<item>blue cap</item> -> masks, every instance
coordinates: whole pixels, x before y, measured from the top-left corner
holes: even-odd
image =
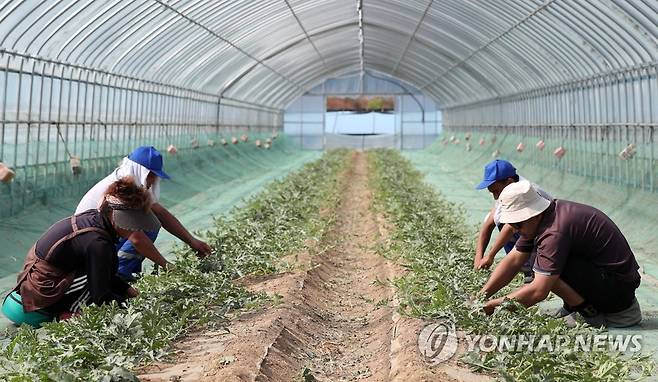
[[[512,177],[516,175],[516,170],[514,166],[509,162],[504,160],[496,159],[487,164],[484,169],[484,178],[482,182],[476,186],[476,189],[482,189],[486,188],[492,184],[497,181],[506,179]]]
[[[158,150],[151,146],[143,146],[136,148],[133,152],[129,154],[128,158],[133,161],[143,166],[149,170],[154,173],[159,177],[163,179],[171,179],[163,170],[163,160],[162,156]]]

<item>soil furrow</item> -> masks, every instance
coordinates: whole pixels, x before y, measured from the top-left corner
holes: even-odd
[[[290,381],[309,380],[326,381],[450,381],[443,372],[432,369],[421,360],[415,341],[423,321],[403,318],[396,312],[397,302],[391,280],[402,273],[402,269],[375,252],[376,245],[386,238],[385,222],[371,211],[372,196],[368,187],[367,166],[364,153],[354,153],[352,166],[345,175],[343,198],[337,211],[335,223],[316,248],[330,248],[312,256],[304,255],[297,259],[297,271],[248,281],[250,289],[279,294],[281,303],[256,312],[246,314],[233,321],[228,328],[229,334],[209,336],[201,334],[181,343],[182,355],[175,364],[153,366],[142,376],[142,380],[159,381],[167,380],[242,381]],[[193,349],[199,345],[199,338],[206,338],[200,355]]]

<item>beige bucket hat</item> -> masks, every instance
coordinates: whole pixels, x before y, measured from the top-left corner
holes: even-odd
[[[500,223],[516,223],[525,221],[540,214],[548,208],[551,202],[540,195],[536,189],[528,180],[522,180],[518,182],[512,183],[505,187],[501,193],[498,200],[501,205],[501,210]]]

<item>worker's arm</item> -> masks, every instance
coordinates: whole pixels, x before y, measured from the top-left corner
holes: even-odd
[[[209,245],[191,235],[189,231],[184,227],[178,219],[159,203],[154,203],[152,206],[152,210],[161,223],[163,228],[187,244],[198,253],[199,256],[203,257],[209,255],[212,250]]]
[[[511,240],[513,236],[515,231],[509,224],[505,224],[500,232],[497,236],[492,246],[489,250],[486,256],[483,257],[478,266],[479,269],[484,269],[489,268],[492,264],[494,260],[497,253]]]
[[[487,215],[481,227],[476,245],[476,251],[474,259],[474,268],[479,268],[479,265],[483,257],[486,248],[490,240],[492,232],[495,228],[495,224],[493,219],[495,208],[493,208]]]
[[[144,232],[140,231],[133,231],[127,239],[131,242],[138,253],[154,262],[156,264],[165,268],[167,267],[167,261],[160,253],[156,248],[151,240]]]
[[[515,300],[527,307],[531,306],[547,298],[548,295],[554,287],[559,278],[559,275],[547,275],[536,273],[533,281],[529,284],[525,285],[506,296],[501,298],[493,299],[487,302],[484,309],[487,314],[492,314],[495,308],[500,305],[503,301],[505,299]]]
[[[530,253],[519,252],[515,247],[508,255],[503,258],[494,270],[482,289],[481,291],[488,297],[494,294],[511,282],[511,281],[520,270],[529,257]]]
[[[567,305],[574,307],[579,305],[584,302],[584,298],[576,291],[572,287],[565,283],[562,279],[558,279],[553,287],[551,291],[556,295],[562,299]]]

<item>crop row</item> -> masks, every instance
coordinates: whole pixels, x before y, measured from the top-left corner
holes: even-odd
[[[135,285],[141,294],[124,306],[110,305],[85,307],[81,315],[67,321],[46,324],[38,330],[23,326],[3,339],[0,349],[0,380],[15,381],[135,381],[134,368],[161,359],[169,354],[172,342],[194,327],[199,328],[203,325],[222,325],[229,312],[254,306],[264,301],[266,296],[252,294],[234,283],[235,278],[249,274],[264,274],[274,272],[286,265],[280,259],[285,255],[303,249],[308,241],[321,235],[333,219],[332,215],[321,211],[333,210],[339,200],[341,173],[347,162],[346,151],[333,151],[283,179],[271,183],[259,194],[244,201],[243,206],[233,209],[227,217],[216,217],[213,228],[202,234],[214,249],[213,255],[200,261],[187,249],[177,247],[174,267],[168,271],[144,276]]]
[[[401,301],[400,309],[406,314],[427,319],[443,319],[451,321],[461,330],[474,335],[523,335],[527,338],[540,338],[543,334],[554,340],[561,336],[591,335],[599,331],[580,324],[569,328],[563,320],[554,319],[544,314],[536,307],[526,308],[513,301],[508,301],[491,316],[485,315],[482,309],[485,300],[477,294],[489,275],[485,272],[474,270],[472,264],[474,233],[464,222],[463,211],[443,198],[424,182],[420,173],[396,151],[378,150],[369,154],[370,180],[375,196],[375,208],[382,211],[394,226],[386,255],[396,259],[408,269],[405,275],[395,281]],[[617,352],[596,349],[586,352],[575,352],[568,348],[560,349],[544,349],[530,353],[522,351],[492,352],[467,352],[461,359],[474,369],[495,374],[502,379],[512,381],[619,381],[650,375],[653,365],[645,355],[627,356]],[[518,277],[516,286],[522,281]]]

